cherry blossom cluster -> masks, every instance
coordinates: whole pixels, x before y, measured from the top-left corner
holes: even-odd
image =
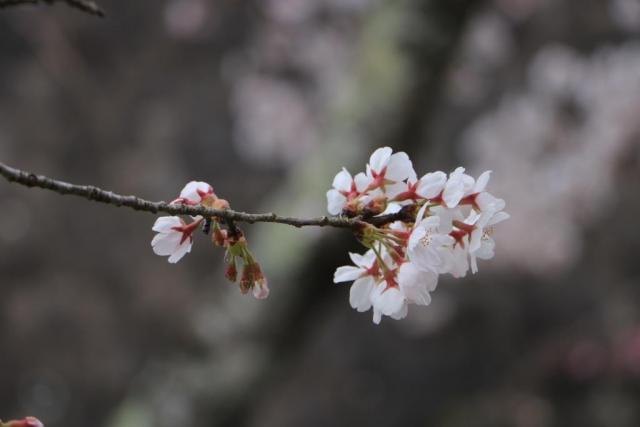
[[[430,293],[434,291],[440,274],[450,274],[455,278],[464,277],[469,269],[475,274],[478,270],[477,259],[493,259],[495,243],[492,237],[494,226],[510,217],[504,210],[505,202],[486,191],[491,171],[483,172],[477,180],[466,174],[464,168],[459,167],[448,175],[441,171],[428,173],[418,179],[410,159],[405,152],[393,153],[391,147],[378,148],[371,156],[365,171],[353,176],[344,168],[334,177],[332,189],[327,192],[328,210],[330,214],[367,219],[382,217],[395,219],[377,227],[367,222],[358,233],[358,238],[368,250],[363,255],[350,253],[353,265],[339,267],[334,274],[334,283],[353,281],[350,291],[350,305],[360,313],[373,308],[373,321],[378,325],[383,315],[399,320],[407,315],[409,304],[428,305],[431,300]]]
[[[257,299],[265,299],[269,293],[268,284],[259,264],[249,250],[247,241],[241,230],[231,222],[224,222],[216,218],[205,218],[201,216],[190,217],[186,220],[179,216],[164,216],[158,218],[151,229],[157,233],[152,240],[151,245],[154,252],[161,256],[168,256],[168,263],[176,263],[186,254],[190,252],[193,244],[193,232],[201,227],[205,234],[211,233],[211,242],[226,249],[225,260],[227,264],[225,275],[231,282],[238,283],[241,292],[246,295],[250,290]],[[191,181],[186,185],[172,204],[180,204],[218,209],[229,209],[229,203],[225,200],[217,197],[211,185],[205,182]]]

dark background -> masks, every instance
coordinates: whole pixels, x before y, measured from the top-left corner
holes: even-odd
[[[283,426],[630,426],[640,426],[640,202],[640,0],[222,0],[100,1],[107,19],[97,19],[62,4],[0,8],[0,159],[7,164],[72,182],[90,184],[155,200],[171,200],[190,179],[206,180],[237,209],[312,217],[325,212],[325,192],[341,166],[362,171],[372,149],[385,145],[409,152],[418,173],[464,165],[473,174],[494,170],[490,191],[506,200],[512,219],[498,229],[496,259],[480,264],[480,273],[457,281],[443,277],[429,308],[411,307],[408,319],[372,325],[371,313],[359,314],[348,306],[348,286],[332,284],[333,269],[348,262],[347,250],[360,250],[348,232],[332,229],[303,229],[261,224],[243,228],[270,281],[271,295],[265,302],[243,295],[223,279],[223,252],[198,235],[192,253],[175,266],[152,254],[150,246],[154,216],[0,182],[0,418],[39,417],[48,427]]]

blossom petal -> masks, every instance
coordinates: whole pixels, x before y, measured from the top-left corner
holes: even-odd
[[[179,227],[185,224],[180,217],[176,216],[165,216],[157,218],[151,230],[162,233],[168,233],[176,230],[172,230],[173,227]]]
[[[412,176],[415,176],[415,172],[413,168],[412,163],[408,156],[405,152],[397,152],[390,157],[387,167],[385,178],[397,182],[402,181]]]
[[[357,279],[353,284],[350,289],[349,301],[352,308],[356,309],[359,312],[363,312],[369,310],[372,304],[371,299],[371,293],[375,285],[373,277],[368,276]]]
[[[328,212],[332,215],[337,215],[341,214],[347,200],[345,196],[335,189],[330,189],[332,190],[327,191],[327,206]]]
[[[202,199],[201,193],[211,194],[213,193],[213,189],[209,183],[198,181],[192,181],[187,183],[180,193],[180,198],[183,198],[195,203],[200,203]]]
[[[337,268],[334,274],[334,280],[333,278],[334,283],[350,281],[356,280],[358,278],[363,275],[363,270],[357,267],[351,266],[342,266]]]
[[[392,149],[389,147],[382,147],[375,150],[370,157],[369,162],[370,168],[378,174],[382,169],[386,167],[392,154]]]
[[[154,253],[161,256],[165,256],[170,255],[176,251],[180,243],[181,234],[176,232],[177,233],[163,234],[157,234],[153,239],[151,243]]]
[[[332,185],[335,189],[343,191],[350,191],[353,180],[351,175],[346,168],[343,167],[342,169],[334,178]]]
[[[172,253],[168,260],[169,263],[177,263],[185,254],[190,252],[192,244],[189,240],[188,240],[183,243],[184,244],[179,245],[176,251]]]
[[[421,178],[416,191],[420,196],[430,199],[437,197],[444,189],[447,179],[447,177],[445,173],[441,171],[436,171],[438,172],[428,173]]]
[[[475,183],[473,191],[475,193],[479,193],[485,190],[486,187],[489,181],[490,177],[492,171],[484,171],[478,178]]]
[[[357,192],[364,192],[371,182],[371,178],[369,177],[364,173],[360,172],[353,179],[355,183],[356,187]]]

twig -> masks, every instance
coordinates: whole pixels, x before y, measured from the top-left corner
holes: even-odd
[[[97,3],[91,0],[0,0],[0,8],[8,7],[23,4],[34,4],[43,3],[52,4],[58,2],[63,2],[71,7],[82,11],[89,14],[101,17],[104,17],[104,13]]]
[[[271,213],[254,214],[236,211],[229,209],[215,209],[198,206],[192,206],[149,201],[133,195],[122,195],[90,185],[79,185],[73,184],[13,168],[0,162],[0,174],[10,182],[14,182],[29,187],[37,187],[55,192],[64,195],[69,194],[102,203],[118,206],[123,206],[136,210],[157,213],[161,212],[173,215],[186,215],[210,217],[216,217],[232,223],[233,221],[250,223],[263,222],[284,224],[296,227],[315,226],[327,226],[357,230],[368,224],[379,226],[407,217],[407,213],[404,209],[398,213],[365,219],[336,216],[325,216],[307,219],[281,216]]]

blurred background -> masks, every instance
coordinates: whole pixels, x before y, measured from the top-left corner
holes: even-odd
[[[243,295],[223,278],[223,252],[197,235],[193,253],[174,266],[150,251],[154,216],[0,182],[0,417],[7,419],[35,415],[49,427],[304,426],[629,426],[640,426],[640,143],[640,0],[175,0],[124,2],[99,0],[108,17],[100,20],[62,4],[0,8],[0,161],[68,181],[93,185],[154,200],[171,200],[189,179],[206,180],[238,210],[313,217],[326,211],[325,193],[341,166],[362,171],[371,151],[384,144],[409,153],[419,174],[463,165],[473,174],[494,170],[490,191],[506,200],[512,219],[498,229],[496,259],[480,264],[480,274],[455,281],[443,276],[429,308],[412,308],[406,320],[372,325],[371,313],[359,314],[348,305],[348,286],[332,284],[333,271],[359,246],[346,230],[295,229],[277,224],[243,227],[270,281],[271,297],[263,302]]]

